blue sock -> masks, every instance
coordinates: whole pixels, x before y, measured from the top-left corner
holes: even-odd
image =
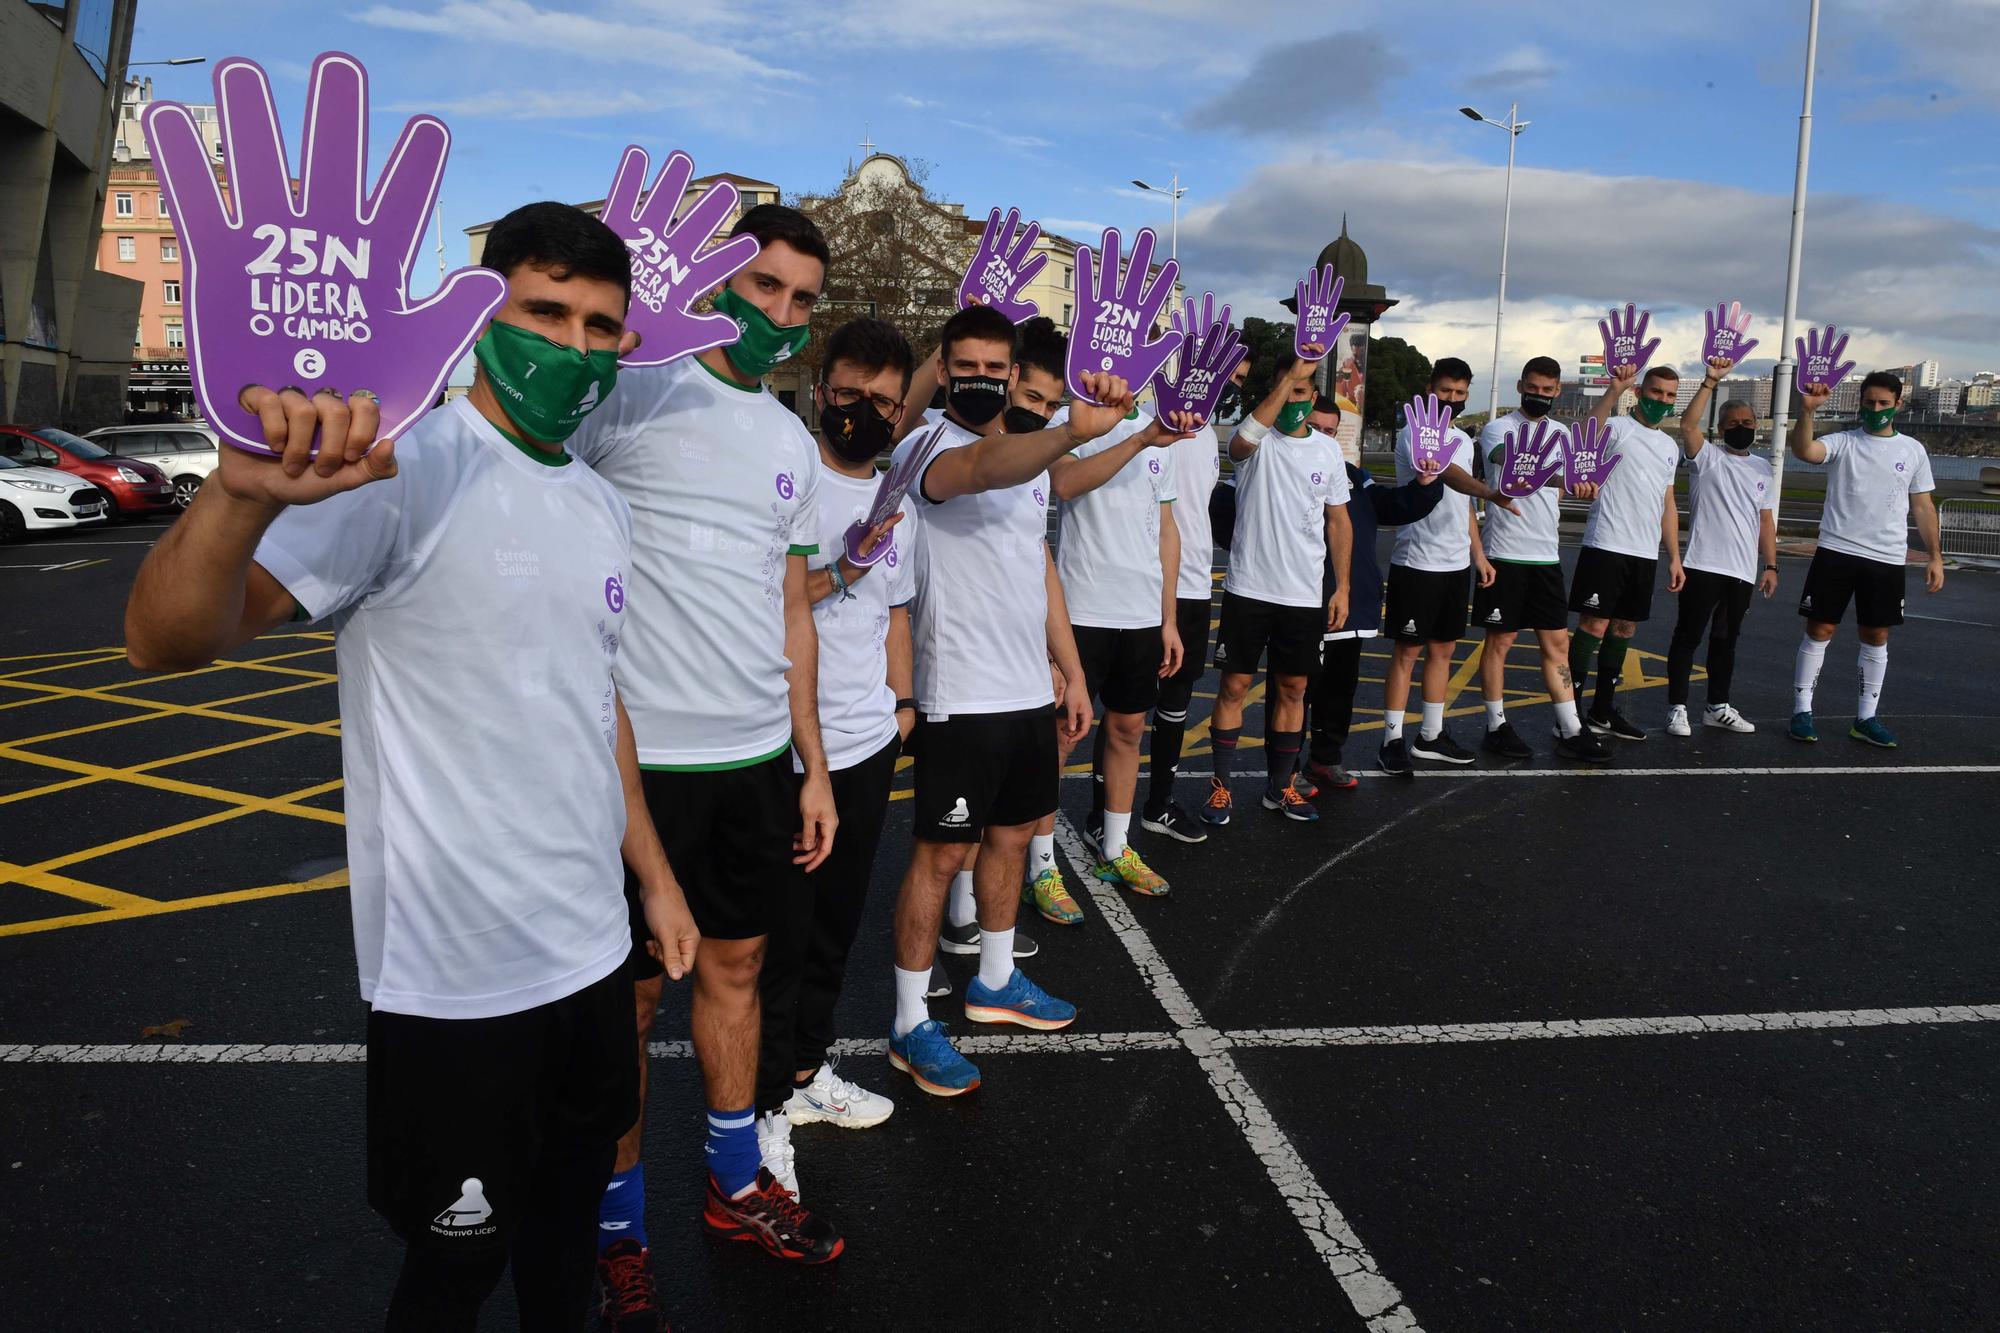
[[[739,1111],[720,1111],[710,1108],[707,1114],[707,1140],[705,1146],[709,1169],[724,1195],[733,1198],[754,1184],[761,1165],[761,1154],[755,1132],[754,1108],[747,1107]]]
[[[598,1248],[600,1252],[615,1242],[628,1239],[635,1240],[643,1249],[649,1245],[644,1222],[645,1190],[643,1162],[611,1177],[600,1204],[598,1227]]]

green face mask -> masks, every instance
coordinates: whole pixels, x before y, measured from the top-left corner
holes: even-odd
[[[1647,427],[1656,427],[1671,414],[1673,407],[1672,403],[1642,397],[1635,402],[1634,413]]]
[[[1864,427],[1871,432],[1878,432],[1888,427],[1894,419],[1898,409],[1893,406],[1875,411],[1861,411],[1859,416]]]
[[[1294,402],[1287,402],[1281,407],[1276,420],[1276,427],[1282,434],[1293,434],[1303,425],[1313,406],[1311,398]]]
[[[723,349],[728,359],[741,374],[760,379],[778,365],[803,350],[810,337],[810,325],[778,326],[759,308],[730,289],[724,288],[714,300],[715,309],[735,321],[740,331],[739,340]]]
[[[534,331],[494,320],[475,345],[474,354],[504,412],[523,433],[546,443],[561,443],[574,433],[585,417],[611,393],[617,377],[618,353],[612,348],[583,353],[560,345]]]

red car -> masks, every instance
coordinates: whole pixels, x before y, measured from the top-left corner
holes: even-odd
[[[154,464],[108,452],[97,444],[59,429],[0,425],[0,455],[22,464],[51,467],[87,480],[111,497],[116,515],[123,517],[174,510],[174,486]]]

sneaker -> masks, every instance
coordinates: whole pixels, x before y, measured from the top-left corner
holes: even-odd
[[[1703,722],[1705,727],[1721,729],[1740,734],[1755,733],[1756,726],[1727,704],[1723,703],[1718,705],[1710,705],[1704,710]]]
[[[599,1312],[600,1327],[607,1333],[664,1333],[665,1321],[659,1306],[649,1262],[649,1251],[632,1238],[614,1242],[598,1253],[597,1271],[601,1294]]]
[[[1034,940],[1017,929],[1014,934],[1012,953],[1013,958],[1017,960],[1031,959],[1039,953],[1039,946]]]
[[[1691,730],[1686,705],[1674,705],[1670,707],[1665,726],[1667,734],[1679,737],[1691,736]]]
[[[835,1259],[844,1251],[844,1241],[830,1223],[808,1211],[766,1170],[760,1170],[751,1192],[736,1200],[725,1197],[711,1174],[702,1219],[709,1232],[725,1239],[755,1242],[775,1257],[796,1263],[817,1264]]]
[[[976,976],[967,986],[964,1014],[971,1021],[987,1023],[1012,1023],[1040,1031],[1052,1031],[1067,1027],[1075,1020],[1077,1010],[1073,1005],[1049,995],[1029,980],[1019,968],[1015,968],[1005,986],[998,991],[988,988]]]
[[[1585,721],[1587,729],[1597,736],[1611,735],[1629,741],[1644,741],[1647,737],[1647,733],[1614,708],[1608,718],[1598,718],[1594,712],[1586,715]]]
[[[934,961],[929,982],[925,994],[926,999],[934,999],[949,995],[953,989],[951,981],[940,962]]]
[[[1420,735],[1417,741],[1408,747],[1411,755],[1429,760],[1457,765],[1467,765],[1475,762],[1474,754],[1460,745],[1451,737],[1448,728],[1442,728],[1435,737],[1425,738]]]
[[[1486,731],[1480,747],[1487,752],[1508,760],[1520,760],[1532,758],[1535,752],[1517,733],[1510,722],[1503,722],[1500,726]]]
[[[1812,713],[1808,711],[1797,711],[1792,716],[1788,732],[1792,740],[1808,743],[1815,743],[1818,739]]]
[[[1894,735],[1876,718],[1871,717],[1867,719],[1857,719],[1851,726],[1848,734],[1852,738],[1881,748],[1896,749],[1898,743]]]
[[[1098,860],[1091,873],[1099,880],[1119,885],[1141,895],[1157,897],[1165,896],[1171,891],[1168,882],[1145,864],[1134,849],[1128,845],[1118,856],[1108,861]]]
[[[940,929],[939,946],[944,952],[960,956],[976,956],[980,949],[981,930],[976,920],[961,926],[951,925],[947,919]]]
[[[1610,764],[1612,757],[1609,749],[1587,730],[1580,730],[1576,735],[1568,737],[1556,736],[1554,747],[1555,753],[1559,757],[1575,761],[1601,765]]]
[[[1099,854],[1102,834],[1102,814],[1094,810],[1086,817],[1081,830],[1081,836],[1087,848],[1094,855]]]
[[[791,1124],[784,1110],[757,1115],[755,1126],[762,1167],[796,1200],[800,1195],[794,1162],[795,1154],[790,1139]]]
[[[927,1019],[899,1038],[892,1031],[887,1050],[892,1067],[910,1074],[921,1089],[935,1096],[953,1097],[977,1088],[981,1084],[978,1069],[956,1051],[945,1034],[944,1026],[936,1020]]]
[[[1229,789],[1220,778],[1211,777],[1211,790],[1201,813],[1201,820],[1212,826],[1223,826],[1230,822],[1233,803],[1233,798]]]
[[[1303,799],[1310,800],[1316,798],[1320,793],[1320,788],[1307,772],[1299,770],[1292,774],[1287,786]]]
[[[1292,785],[1286,785],[1275,797],[1268,790],[1261,799],[1265,810],[1282,813],[1287,818],[1296,822],[1316,822],[1319,817],[1318,811]]]
[[[894,1112],[894,1104],[889,1098],[872,1092],[839,1076],[833,1062],[829,1060],[821,1065],[808,1085],[795,1087],[784,1108],[785,1116],[793,1126],[814,1123],[829,1123],[845,1129],[865,1129],[881,1124]]]
[[[1208,834],[1190,814],[1177,802],[1170,801],[1165,809],[1159,813],[1143,812],[1140,821],[1143,828],[1189,844],[1197,844],[1207,841]]]
[[[1023,902],[1034,907],[1043,918],[1059,925],[1072,926],[1083,923],[1084,915],[1070,894],[1060,873],[1054,866],[1045,869],[1024,885]]]
[[[1399,737],[1384,744],[1378,752],[1378,768],[1387,775],[1399,777],[1412,777],[1414,771],[1410,761],[1408,744],[1406,737]]]
[[[1315,784],[1322,790],[1352,790],[1358,786],[1358,778],[1336,761],[1324,765],[1316,761],[1309,762],[1306,771]]]

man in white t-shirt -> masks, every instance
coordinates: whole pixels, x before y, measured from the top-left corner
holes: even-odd
[[[1318,813],[1291,782],[1302,743],[1307,685],[1320,669],[1323,634],[1340,628],[1347,618],[1352,534],[1346,506],[1350,491],[1338,442],[1306,425],[1316,399],[1312,380],[1325,349],[1309,346],[1302,358],[1286,350],[1272,390],[1230,438],[1230,455],[1235,464],[1236,514],[1215,655],[1221,676],[1211,727],[1215,772],[1201,818],[1213,826],[1228,824],[1234,803],[1228,783],[1240,737],[1245,698],[1268,646],[1270,670],[1267,713],[1265,808],[1302,823],[1317,820]],[[1324,595],[1322,565],[1331,557],[1337,586],[1331,596]]]
[[[192,670],[290,619],[328,620],[335,630],[355,945],[368,1021],[368,1197],[407,1245],[386,1323],[392,1331],[468,1327],[511,1260],[524,1327],[580,1327],[589,1290],[594,1206],[637,1101],[620,850],[642,886],[644,914],[676,980],[693,965],[698,937],[641,798],[631,729],[614,683],[631,557],[631,513],[613,488],[565,451],[564,441],[616,382],[630,279],[623,243],[602,223],[565,204],[518,208],[492,227],[483,261],[508,279],[507,298],[477,342],[471,393],[378,445],[373,395],[245,389],[277,459],[224,448],[216,473],[142,566],[127,611],[128,655],[141,670]]]
[[[1570,646],[1570,672],[1580,694],[1601,646],[1598,682],[1586,724],[1594,734],[1642,742],[1648,733],[1616,710],[1613,697],[1638,625],[1649,618],[1658,558],[1663,542],[1669,563],[1668,591],[1679,593],[1684,579],[1678,539],[1678,512],[1674,491],[1680,451],[1659,425],[1673,412],[1680,378],[1671,365],[1649,367],[1641,378],[1636,365],[1615,373],[1590,414],[1612,431],[1603,455],[1621,459],[1595,494],[1571,586],[1569,606],[1580,618]],[[1613,417],[1617,402],[1637,379],[1638,389],[1632,417]]]
[[[1753,454],[1757,421],[1750,403],[1728,400],[1719,409],[1720,449],[1704,440],[1700,425],[1713,392],[1734,367],[1732,359],[1717,356],[1707,361],[1702,384],[1681,417],[1680,442],[1689,462],[1690,531],[1684,561],[1686,576],[1668,657],[1669,735],[1691,735],[1687,707],[1693,659],[1705,633],[1708,639],[1708,702],[1703,717],[1704,727],[1746,734],[1756,727],[1730,704],[1736,644],[1754,590],[1769,598],[1777,589],[1775,494],[1768,464]]]
[[[1927,453],[1919,442],[1895,429],[1894,419],[1901,402],[1902,382],[1895,375],[1877,370],[1862,380],[1859,427],[1814,438],[1815,413],[1830,397],[1830,390],[1800,390],[1801,412],[1789,435],[1790,452],[1802,461],[1827,464],[1826,488],[1818,545],[1808,572],[1798,612],[1808,621],[1795,663],[1794,708],[1789,735],[1803,742],[1818,740],[1812,716],[1814,690],[1825,652],[1851,600],[1856,606],[1860,690],[1851,738],[1889,749],[1898,742],[1876,715],[1886,670],[1890,628],[1903,623],[1909,523],[1912,517],[1929,552],[1924,571],[1925,592],[1936,593],[1945,584],[1938,515],[1931,494],[1935,487]]]

